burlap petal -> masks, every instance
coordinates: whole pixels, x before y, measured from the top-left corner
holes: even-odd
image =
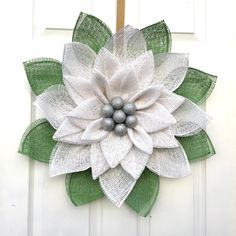
[[[139,88],[143,89],[149,86],[153,79],[154,71],[154,57],[152,51],[147,51],[132,62],[131,64],[133,67],[135,72],[136,72],[138,80]]]
[[[79,104],[85,100],[94,96],[94,93],[92,88],[91,81],[87,79],[82,78],[80,75],[74,76],[68,75],[64,75],[63,78],[65,84],[68,92],[73,100],[76,104]]]
[[[91,145],[90,154],[90,160],[92,172],[93,179],[96,179],[105,172],[109,169],[109,167],[103,154],[100,145],[100,143],[94,143]]]
[[[152,171],[158,175],[170,178],[179,178],[184,177],[190,175],[190,169],[188,160],[186,155],[181,145],[179,148],[165,149],[154,149],[153,154],[151,155],[147,164],[147,167]]]
[[[105,77],[105,78],[109,80],[113,74],[115,74],[120,68],[120,64],[118,60],[110,51],[105,48],[102,48],[99,52],[96,58],[94,66],[94,69],[102,73]]]
[[[63,121],[68,113],[74,109],[75,105],[75,104],[69,95],[64,85],[53,85],[44,91],[41,95],[37,96],[35,104],[42,112],[43,114],[54,128],[57,128]]]
[[[99,178],[100,185],[103,191],[109,200],[114,204],[119,207],[120,207],[127,197],[131,191],[135,184],[136,180],[124,170],[121,166],[117,166],[116,168],[112,169],[110,169],[102,175]]]
[[[93,70],[92,81],[91,79],[92,86],[94,93],[97,97],[103,104],[107,104],[108,103],[110,98],[111,98],[110,92],[110,88],[107,81],[102,73],[96,70]]]
[[[132,146],[132,143],[127,135],[121,137],[116,135],[112,132],[110,132],[107,137],[103,139],[100,143],[102,151],[103,154],[109,166],[112,168],[116,167],[120,162],[122,159],[126,157]]]
[[[121,161],[121,165],[123,169],[129,173],[134,179],[138,179],[145,168],[146,164],[148,160],[149,156],[148,154],[133,146],[132,148],[125,158]]]
[[[201,109],[196,105],[186,98],[185,101],[173,114],[177,121],[177,123],[172,126],[173,134],[177,136],[190,136],[198,132],[202,129],[205,129],[207,124],[209,120],[209,116]]]
[[[51,155],[49,163],[49,174],[51,177],[59,175],[68,173],[72,173],[86,170],[86,169],[90,168],[90,159],[89,155],[90,151],[90,146],[74,145],[72,145],[64,143],[58,143],[54,148]]]
[[[132,94],[138,91],[138,82],[135,71],[130,66],[126,66],[122,68],[122,69],[112,76],[113,77],[109,80],[109,84],[111,92],[111,97],[120,96],[125,99],[131,94]]]
[[[179,147],[179,144],[172,132],[171,129],[168,128],[157,132],[151,133],[150,132],[151,139],[152,137],[153,147],[156,148],[174,148]]]
[[[141,126],[138,125],[133,128],[134,129],[128,128],[128,134],[130,139],[135,146],[139,149],[148,154],[152,154],[153,150],[153,146],[151,137],[146,132]]]
[[[71,144],[75,144],[82,145],[89,144],[90,142],[82,140],[81,138],[84,131],[78,124],[80,124],[78,121],[78,119],[75,119],[71,117],[66,117],[64,121],[62,123],[58,128],[53,137],[53,139],[57,141],[66,143]]]
[[[169,53],[165,54],[159,54],[155,55],[154,60],[155,58],[155,73],[154,77],[153,84],[161,84],[165,86],[168,90],[173,91],[179,87],[183,81],[187,72],[188,68],[188,55],[186,54]]]
[[[108,134],[108,132],[101,128],[101,122],[102,118],[96,120],[91,122],[87,127],[84,132],[81,139],[85,141],[89,141],[96,142],[103,140]]]
[[[110,38],[107,42],[105,46],[110,52],[111,52],[119,59],[120,63],[125,63],[129,62],[133,60],[146,51],[146,43],[143,34],[138,29],[134,29],[134,28],[130,26],[126,26],[119,31]]]
[[[166,128],[176,123],[176,119],[172,115],[165,107],[158,103],[156,103],[152,105],[152,106],[142,110],[136,112],[136,116],[138,120],[138,124],[147,132],[149,133],[152,132],[156,132]]]
[[[80,76],[83,78],[90,79],[91,77],[92,68],[96,57],[96,53],[91,49],[87,46],[81,43],[73,42],[71,43],[65,44],[63,59],[62,64],[63,74],[64,76],[68,75],[75,76]]]
[[[97,97],[93,97],[86,100],[85,100],[81,103],[73,110],[69,113],[68,112],[67,116],[70,117],[77,119],[93,120],[97,119],[101,117],[101,109],[103,104],[101,102]]]
[[[170,113],[174,112],[177,109],[184,103],[185,99],[184,97],[177,95],[174,93],[167,90],[163,89],[161,96],[158,98],[157,102],[164,106]]]
[[[87,46],[83,44],[74,42],[65,45],[63,59],[62,63],[63,77],[64,82],[67,89],[74,101],[78,104],[84,99],[88,99],[91,95],[92,90],[91,88],[90,81],[92,73],[92,68],[96,57],[96,53]]]
[[[155,103],[161,94],[162,88],[162,86],[152,86],[154,87],[149,87],[138,92],[134,95],[129,98],[130,103],[131,102],[134,102],[136,106],[137,110],[144,109],[148,107],[149,107]]]

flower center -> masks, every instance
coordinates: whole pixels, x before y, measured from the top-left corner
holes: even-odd
[[[117,96],[112,98],[109,104],[105,104],[102,108],[101,110],[101,114],[103,118],[101,122],[101,125],[104,130],[109,131],[114,131],[115,135],[121,136],[125,135],[127,131],[127,128],[132,128],[136,126],[137,124],[137,118],[135,117],[136,107],[134,103],[125,102],[121,97]]]

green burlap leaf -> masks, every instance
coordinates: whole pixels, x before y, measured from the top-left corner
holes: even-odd
[[[63,84],[61,63],[58,61],[54,59],[48,58],[37,58],[23,63],[27,76],[30,85],[35,95],[39,95],[40,94],[46,89],[51,86],[55,84]]]
[[[198,133],[192,136],[186,137],[176,137],[184,149],[185,151],[189,161],[194,161],[207,159],[208,158],[215,154],[215,151],[212,143],[209,137],[206,132],[202,130]]]
[[[74,28],[73,34],[72,41],[79,42],[85,44],[91,48],[97,53],[104,46],[107,41],[112,35],[112,33],[108,26],[103,22],[99,19],[94,16],[87,14],[81,12]]]
[[[84,171],[75,173],[69,174],[66,175],[66,189],[67,193],[71,200],[74,205],[77,206],[83,205],[96,200],[103,197],[105,195],[104,194],[99,184],[99,180],[93,180],[92,176],[91,169],[89,169]]]
[[[175,93],[185,97],[197,104],[202,104],[209,97],[213,90],[215,86],[217,77],[213,75],[204,72],[193,68],[189,68],[187,72],[186,76],[183,82],[180,86],[175,92]]]
[[[52,138],[53,134],[55,133],[55,129],[50,125],[46,119],[39,119],[32,123],[26,130],[23,136],[19,147],[18,152],[31,158],[38,161],[48,163],[50,158],[50,155],[56,142]]]
[[[172,38],[171,40],[171,35],[170,31],[168,27],[164,21],[162,21],[157,23],[146,27],[140,30],[143,34],[147,45],[147,50],[152,50],[154,55],[160,53],[165,53],[170,52],[171,48]]]
[[[146,217],[149,213],[156,200],[157,196],[159,192],[159,184],[160,186],[159,180],[159,176],[153,173],[149,170],[146,168],[139,179],[137,181],[134,187],[129,195],[126,200],[126,203],[135,211],[140,215]]]

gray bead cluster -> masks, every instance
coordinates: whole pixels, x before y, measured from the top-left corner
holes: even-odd
[[[136,111],[136,107],[134,103],[125,103],[123,99],[121,97],[117,96],[112,98],[110,103],[103,106],[101,110],[101,114],[103,118],[102,122],[101,123],[102,128],[107,131],[111,131],[113,130],[116,135],[121,136],[125,135],[127,131],[127,128],[131,128],[135,127],[137,123],[137,119],[134,115]]]

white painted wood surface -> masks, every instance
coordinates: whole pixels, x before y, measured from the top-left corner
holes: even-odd
[[[223,236],[236,236],[236,144],[236,108],[234,104],[236,99],[235,60],[236,48],[235,44],[236,38],[236,2],[232,0],[219,1],[209,0],[127,0],[126,11],[126,23],[138,27],[142,27],[164,18],[173,33],[173,52],[190,52],[190,65],[197,68],[219,75],[216,88],[206,105],[206,111],[214,118],[208,127],[208,132],[215,144],[217,155],[207,161],[191,164],[192,176],[179,180],[170,180],[162,178],[159,196],[151,213],[147,218],[139,217],[125,205],[118,209],[105,199],[77,208],[73,206],[66,195],[63,176],[49,179],[47,165],[31,161],[16,154],[20,138],[30,121],[39,116],[32,105],[33,99],[22,66],[22,61],[41,56],[51,57],[61,60],[63,49],[63,44],[71,40],[72,29],[80,11],[91,13],[103,19],[114,32],[116,7],[115,0],[59,0],[25,0],[20,1],[14,0],[0,2],[1,53],[0,58],[1,78],[0,97],[1,117],[0,128],[1,134],[0,141],[0,235],[7,236],[52,236],[112,236]]]

